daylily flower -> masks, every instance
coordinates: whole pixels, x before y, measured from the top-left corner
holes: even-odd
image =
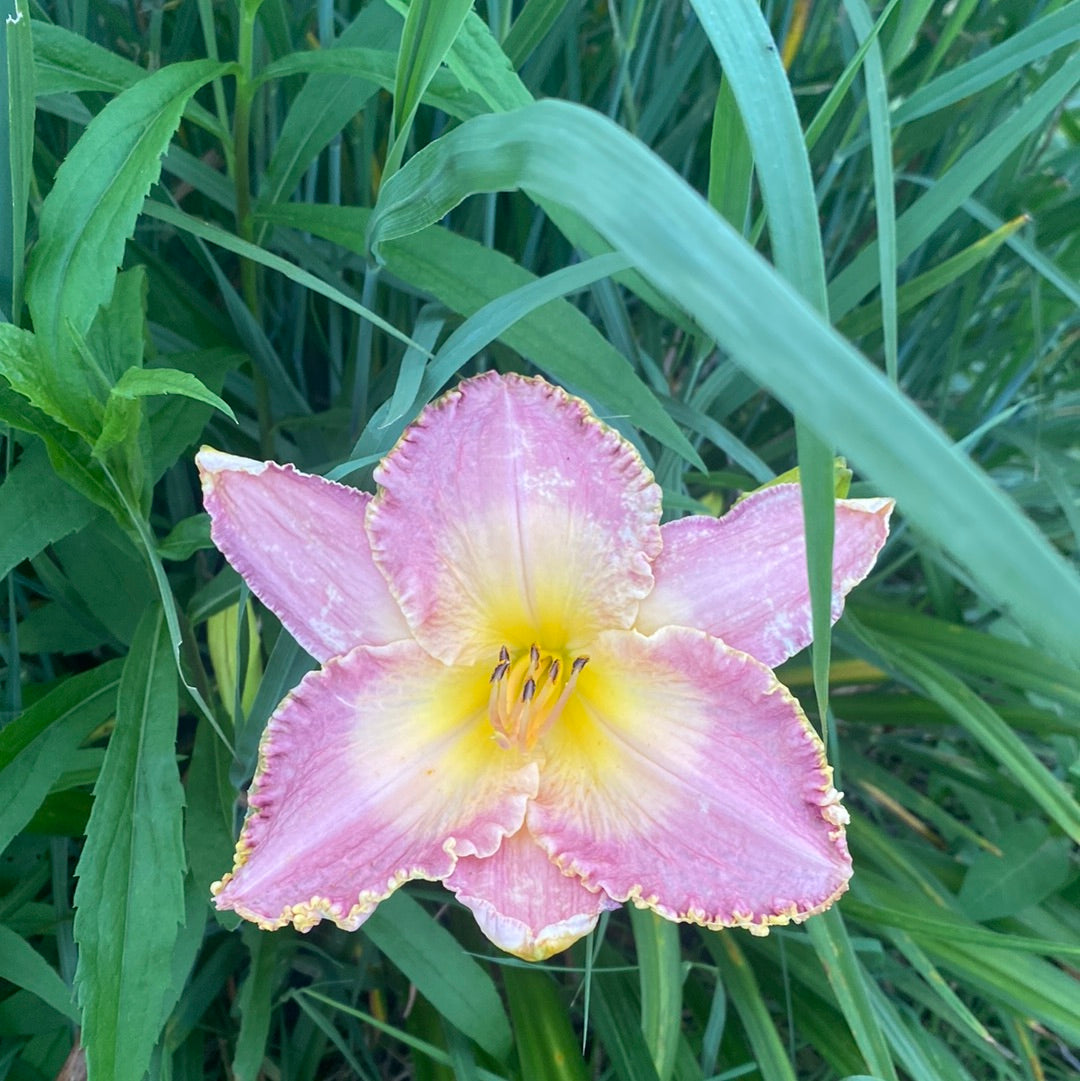
[[[845,888],[852,869],[843,831],[847,819],[816,733],[772,668],[808,644],[811,632],[800,492],[794,484],[761,489],[720,519],[692,516],[660,526],[661,492],[633,447],[578,400],[542,380],[490,373],[464,382],[424,411],[377,470],[374,496],[281,466],[203,449],[198,457],[215,544],[322,668],[307,675],[268,721],[233,871],[213,886],[217,904],[272,930],[290,922],[303,932],[324,918],[352,931],[393,891],[409,879],[439,880],[458,895],[496,946],[529,960],[551,956],[594,928],[600,913],[629,900],[669,918],[716,928],[737,925],[758,932],[823,911]],[[867,575],[886,537],[891,500],[838,500],[832,616],[838,619],[846,592]]]

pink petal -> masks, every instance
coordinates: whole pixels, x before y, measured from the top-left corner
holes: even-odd
[[[662,527],[663,551],[654,563],[655,589],[642,603],[635,628],[647,634],[667,625],[696,627],[774,667],[809,644],[812,634],[801,495],[798,485],[780,485],[758,491],[718,519],[696,515],[667,523]],[[841,615],[846,594],[869,573],[886,538],[893,501],[886,499],[837,500],[831,616],[834,623]]]
[[[308,675],[272,716],[264,737],[248,817],[238,843],[234,871],[214,887],[217,903],[271,930],[290,922],[303,932],[325,917],[348,931],[358,927],[378,902],[409,878],[440,879],[449,874],[460,855],[488,856],[522,824],[527,800],[536,792],[537,765],[497,749],[487,718],[487,672],[444,667],[410,641],[377,648],[361,647]]]
[[[578,697],[547,736],[539,796],[529,807],[526,826],[561,868],[617,900],[631,899],[667,917],[713,927],[739,925],[763,934],[769,924],[799,920],[828,906],[845,888],[852,869],[842,827],[846,820],[818,739],[794,698],[764,665],[701,632],[673,626],[647,638],[633,632],[607,632],[595,642],[577,688]]]
[[[466,381],[425,411],[375,473],[382,488],[368,512],[368,529],[375,560],[386,575],[417,641],[446,662],[494,661],[499,645],[539,643],[548,651],[574,651],[600,628],[630,626],[639,600],[652,586],[650,561],[659,550],[660,491],[632,446],[593,416],[585,404],[541,380],[491,373]]]
[[[445,883],[474,914],[485,935],[501,949],[529,961],[542,960],[564,949],[594,929],[601,911],[620,907],[605,894],[588,891],[577,877],[563,875],[526,829],[522,829],[512,836],[505,838],[497,851],[487,858],[462,857]]]
[[[300,644],[320,662],[361,645],[380,645],[410,637],[408,629],[381,573],[375,568],[364,528],[364,517],[371,495],[297,471],[294,467],[258,462],[205,448],[196,457],[202,480],[205,506],[211,516],[213,542]]]

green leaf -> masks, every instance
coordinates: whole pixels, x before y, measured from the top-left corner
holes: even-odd
[[[1067,787],[1045,767],[1032,750],[995,712],[985,701],[949,671],[904,643],[870,631],[850,618],[846,626],[879,654],[889,666],[896,669],[948,712],[980,745],[1009,771],[1035,801],[1075,842],[1080,843],[1080,806]]]
[[[4,123],[0,124],[0,207],[11,207],[11,214],[0,213],[0,311],[13,323],[21,322],[27,208],[33,171],[34,116],[35,112],[33,54],[29,8],[26,0],[11,0],[12,15],[3,11],[4,22],[0,29],[0,84]]]
[[[70,992],[54,969],[20,936],[6,926],[0,925],[0,978],[28,991],[73,1022],[78,1022],[79,1014],[71,1000]]]
[[[177,561],[185,560],[197,551],[214,548],[210,535],[210,516],[203,511],[181,520],[158,544],[158,551],[161,558]]]
[[[502,976],[513,1024],[515,1046],[522,1077],[535,1081],[584,1081],[591,1076],[582,1055],[579,1038],[572,1028],[565,1005],[551,976],[543,971],[516,965],[506,965]]]
[[[1067,837],[1050,838],[1046,823],[1029,818],[1010,827],[998,841],[1000,854],[982,851],[973,857],[957,896],[958,901],[970,918],[981,921],[1011,916],[1042,901],[1060,889],[1070,876],[1070,844]]]
[[[119,1081],[141,1081],[160,1032],[166,985],[160,974],[169,970],[183,910],[184,855],[181,840],[182,793],[174,755],[178,706],[176,676],[164,614],[158,606],[151,606],[142,618],[123,671],[117,703],[117,721],[95,791],[95,802],[77,872],[75,936],[80,948],[76,984],[83,1013],[83,1042],[90,1076]]]
[[[41,443],[34,441],[25,450],[0,487],[0,520],[5,524],[0,536],[0,577],[6,576],[18,563],[37,554],[49,544],[85,526],[97,511],[95,505],[64,483],[53,470]]]
[[[399,891],[379,905],[364,924],[364,931],[380,951],[386,955],[447,1020],[496,1059],[505,1060],[511,1045],[511,1031],[505,1010],[490,977],[462,946],[415,901]]]
[[[736,1008],[764,1081],[796,1081],[795,1074],[770,1015],[754,973],[730,930],[718,932],[702,931],[702,939],[715,962],[729,999]]]
[[[240,1014],[240,1028],[232,1065],[232,1074],[239,1081],[254,1081],[260,1075],[270,1029],[272,999],[275,989],[274,973],[285,942],[282,937],[264,933],[249,923],[243,926],[242,934],[249,951],[251,960],[248,974],[241,988],[238,1003]]]
[[[896,1072],[878,1018],[870,1007],[868,990],[870,982],[856,955],[839,909],[833,908],[807,921],[807,931],[825,971],[852,1034],[870,1070],[887,1081],[896,1081]]]
[[[391,175],[400,164],[416,111],[429,84],[451,47],[472,7],[472,0],[411,0],[405,19],[398,56],[391,123],[392,143],[385,162],[384,176]]]
[[[113,715],[120,675],[120,661],[104,663],[89,672],[69,678],[0,730],[0,789],[5,793],[0,809],[0,853],[4,850],[31,818],[67,766],[68,761],[93,730],[103,724]]]
[[[146,368],[134,367],[126,370],[110,391],[103,420],[101,434],[95,444],[94,455],[101,458],[106,451],[129,438],[141,417],[138,399],[159,395],[179,395],[210,405],[223,413],[236,423],[236,417],[227,403],[211,391],[195,376],[189,372],[168,368]]]
[[[508,325],[499,338],[553,378],[572,384],[606,411],[627,415],[631,422],[692,462],[698,461],[696,452],[626,360],[596,329],[584,314],[564,300],[556,300]],[[538,279],[507,256],[443,228],[435,227],[387,243],[381,253],[390,272],[462,315],[471,316],[509,292],[526,287]],[[372,212],[361,208],[289,204],[265,209],[267,220],[317,234],[359,254],[365,252],[365,232]],[[428,388],[429,396],[440,388]]]
[[[629,910],[638,960],[641,1003],[641,1028],[660,1081],[669,1081],[675,1069],[682,1023],[682,987],[683,975],[678,925],[646,909],[639,909],[635,906]]]
[[[963,155],[950,169],[935,180],[926,193],[896,220],[897,260],[903,260],[916,251],[981,184],[1028,138],[1045,124],[1048,116],[1058,109],[1080,79],[1080,52],[1068,59],[1051,75],[1009,116]],[[871,242],[829,284],[830,307],[837,318],[847,313],[879,284],[877,242]]]
[[[730,79],[724,78],[721,83],[714,108],[710,145],[710,164],[708,190],[708,201],[737,231],[745,235],[749,226],[748,220],[753,176],[753,154],[731,87]]]
[[[426,227],[471,193],[522,187],[533,195],[571,206],[636,264],[640,272],[690,312],[748,373],[794,409],[819,433],[842,442],[840,449],[886,493],[896,498],[909,518],[947,551],[1050,652],[1080,660],[1080,579],[1035,527],[971,462],[948,443],[938,428],[832,329],[671,170],[625,132],[598,114],[564,102],[542,101],[517,112],[470,119],[417,154],[384,185],[368,228],[373,248]],[[568,158],[576,162],[571,175],[561,165]]]
[[[892,121],[897,126],[919,118],[967,98],[1056,50],[1080,39],[1080,0],[1072,0],[1055,11],[1049,11],[1036,21],[1012,34],[1003,41],[967,62],[953,68],[945,74],[919,87],[896,107]]]
[[[204,84],[228,70],[230,66],[207,60],[167,65],[112,100],[92,121],[57,173],[55,182],[44,202],[38,226],[39,239],[32,254],[27,284],[27,299],[42,349],[66,409],[72,396],[87,393],[87,378],[70,360],[70,349],[66,338],[68,322],[79,334],[86,334],[99,308],[110,296],[127,239],[132,235],[142,202],[160,171],[162,158],[191,96]]]
[[[366,78],[337,75],[317,75],[309,79],[293,101],[276,140],[264,183],[260,189],[260,202],[274,203],[287,201],[302,176],[316,156],[355,115],[378,90],[377,84]],[[367,4],[335,40],[331,48],[361,46],[371,49],[395,51],[400,31],[400,19],[383,4]]]

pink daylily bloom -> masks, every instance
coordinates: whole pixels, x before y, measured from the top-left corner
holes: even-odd
[[[472,912],[493,944],[524,959],[544,959],[591,931],[601,913],[629,900],[671,919],[758,932],[823,911],[844,891],[851,872],[843,810],[819,738],[772,668],[810,642],[811,629],[800,494],[794,484],[762,489],[721,518],[691,517],[660,526],[661,492],[634,449],[579,401],[542,380],[489,373],[464,382],[424,411],[377,470],[375,497],[294,470],[205,449],[197,456],[216,545],[320,665],[283,702],[268,723],[233,871],[213,886],[217,904],[272,930],[290,923],[305,931],[325,917],[348,931],[359,927],[379,902],[408,879],[442,880]],[[839,617],[846,592],[867,575],[887,535],[890,499],[837,501],[832,617]]]

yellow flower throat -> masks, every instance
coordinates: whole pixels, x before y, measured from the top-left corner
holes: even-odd
[[[496,741],[502,749],[516,748],[528,754],[558,719],[572,695],[580,673],[589,661],[588,656],[577,656],[566,673],[564,663],[555,655],[542,653],[534,643],[529,650],[513,660],[507,646],[501,647],[498,660],[490,679],[489,714]]]

